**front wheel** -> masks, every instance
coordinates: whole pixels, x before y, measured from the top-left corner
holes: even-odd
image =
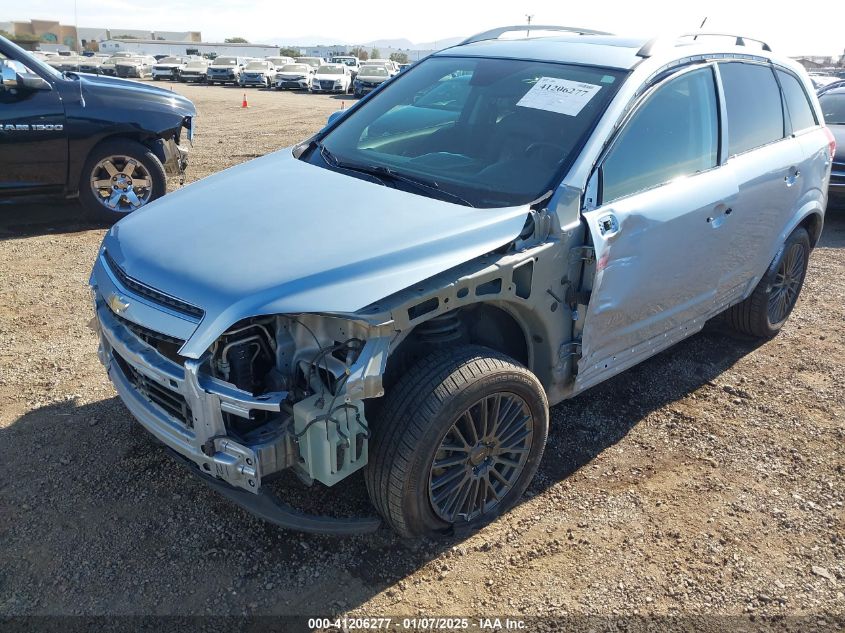
[[[107,140],[96,146],[89,156],[83,169],[79,185],[79,198],[88,217],[99,223],[111,224],[155,199],[165,194],[167,184],[165,171],[161,162],[149,148],[136,141],[128,139]]]
[[[506,356],[481,346],[462,346],[433,353],[406,372],[387,394],[380,414],[372,421],[369,459],[365,479],[372,502],[389,525],[404,537],[450,533],[454,528],[477,529],[514,505],[521,497],[537,470],[546,442],[548,431],[548,402],[543,387],[531,372]]]
[[[728,309],[725,314],[729,325],[734,329],[745,334],[761,338],[773,338],[784,325],[797,302],[806,275],[811,247],[809,236],[805,228],[799,227],[792,232],[774,259],[751,295],[740,303]]]

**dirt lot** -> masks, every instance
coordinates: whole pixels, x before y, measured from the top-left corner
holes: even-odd
[[[801,303],[780,336],[764,345],[731,336],[716,326],[553,411],[550,441],[537,480],[520,506],[476,535],[461,541],[404,543],[387,531],[342,540],[284,532],[259,521],[205,488],[158,449],[129,431],[129,418],[97,360],[86,281],[104,229],[78,224],[75,204],[0,205],[0,567],[0,616],[42,614],[309,614],[528,616],[721,614],[735,619],[707,619],[712,626],[768,621],[765,616],[810,616],[796,628],[831,627],[845,612],[845,526],[843,522],[845,414],[845,214],[829,217],[819,248],[814,252]],[[188,179],[193,180],[310,136],[341,103],[341,98],[250,90],[250,109],[241,110],[241,90],[175,85],[196,102],[200,118]],[[362,485],[357,479],[318,495],[322,504],[349,504],[363,513],[371,511]],[[300,483],[285,484],[294,496],[302,495]]]

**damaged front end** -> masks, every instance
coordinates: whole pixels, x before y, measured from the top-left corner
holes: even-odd
[[[216,490],[259,516],[289,529],[338,534],[371,531],[380,524],[377,518],[338,519],[305,515],[284,504],[262,486],[290,468],[308,485],[318,481],[329,487],[366,465],[369,430],[363,400],[383,395],[381,380],[393,331],[390,326],[337,317],[311,314],[265,316],[246,319],[228,328],[200,358],[185,358],[178,353],[203,316],[202,311],[127,278],[104,251],[97,263],[92,280],[100,344],[99,355],[120,397],[139,423]]]

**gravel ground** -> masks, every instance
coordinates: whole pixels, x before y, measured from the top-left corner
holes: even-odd
[[[801,302],[779,337],[764,344],[730,335],[717,325],[554,410],[549,444],[538,477],[523,502],[505,517],[465,540],[403,542],[388,532],[342,539],[288,533],[259,521],[205,488],[144,438],[130,431],[129,417],[98,363],[86,282],[103,230],[77,222],[77,205],[53,203],[0,206],[0,616],[74,614],[280,615],[291,614],[576,616],[733,615],[730,627],[804,615],[797,628],[834,628],[845,612],[844,488],[845,392],[841,381],[845,364],[845,214],[832,214],[813,257]],[[196,102],[200,118],[188,178],[194,180],[310,136],[342,102],[342,98],[249,90],[250,109],[240,109],[241,89],[175,85]],[[320,503],[371,511],[359,478],[317,493]],[[294,497],[304,494],[296,480],[281,484]]]

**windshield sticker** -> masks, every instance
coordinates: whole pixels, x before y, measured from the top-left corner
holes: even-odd
[[[516,105],[518,106],[549,111],[576,117],[602,86],[562,79],[546,77],[541,77]]]

